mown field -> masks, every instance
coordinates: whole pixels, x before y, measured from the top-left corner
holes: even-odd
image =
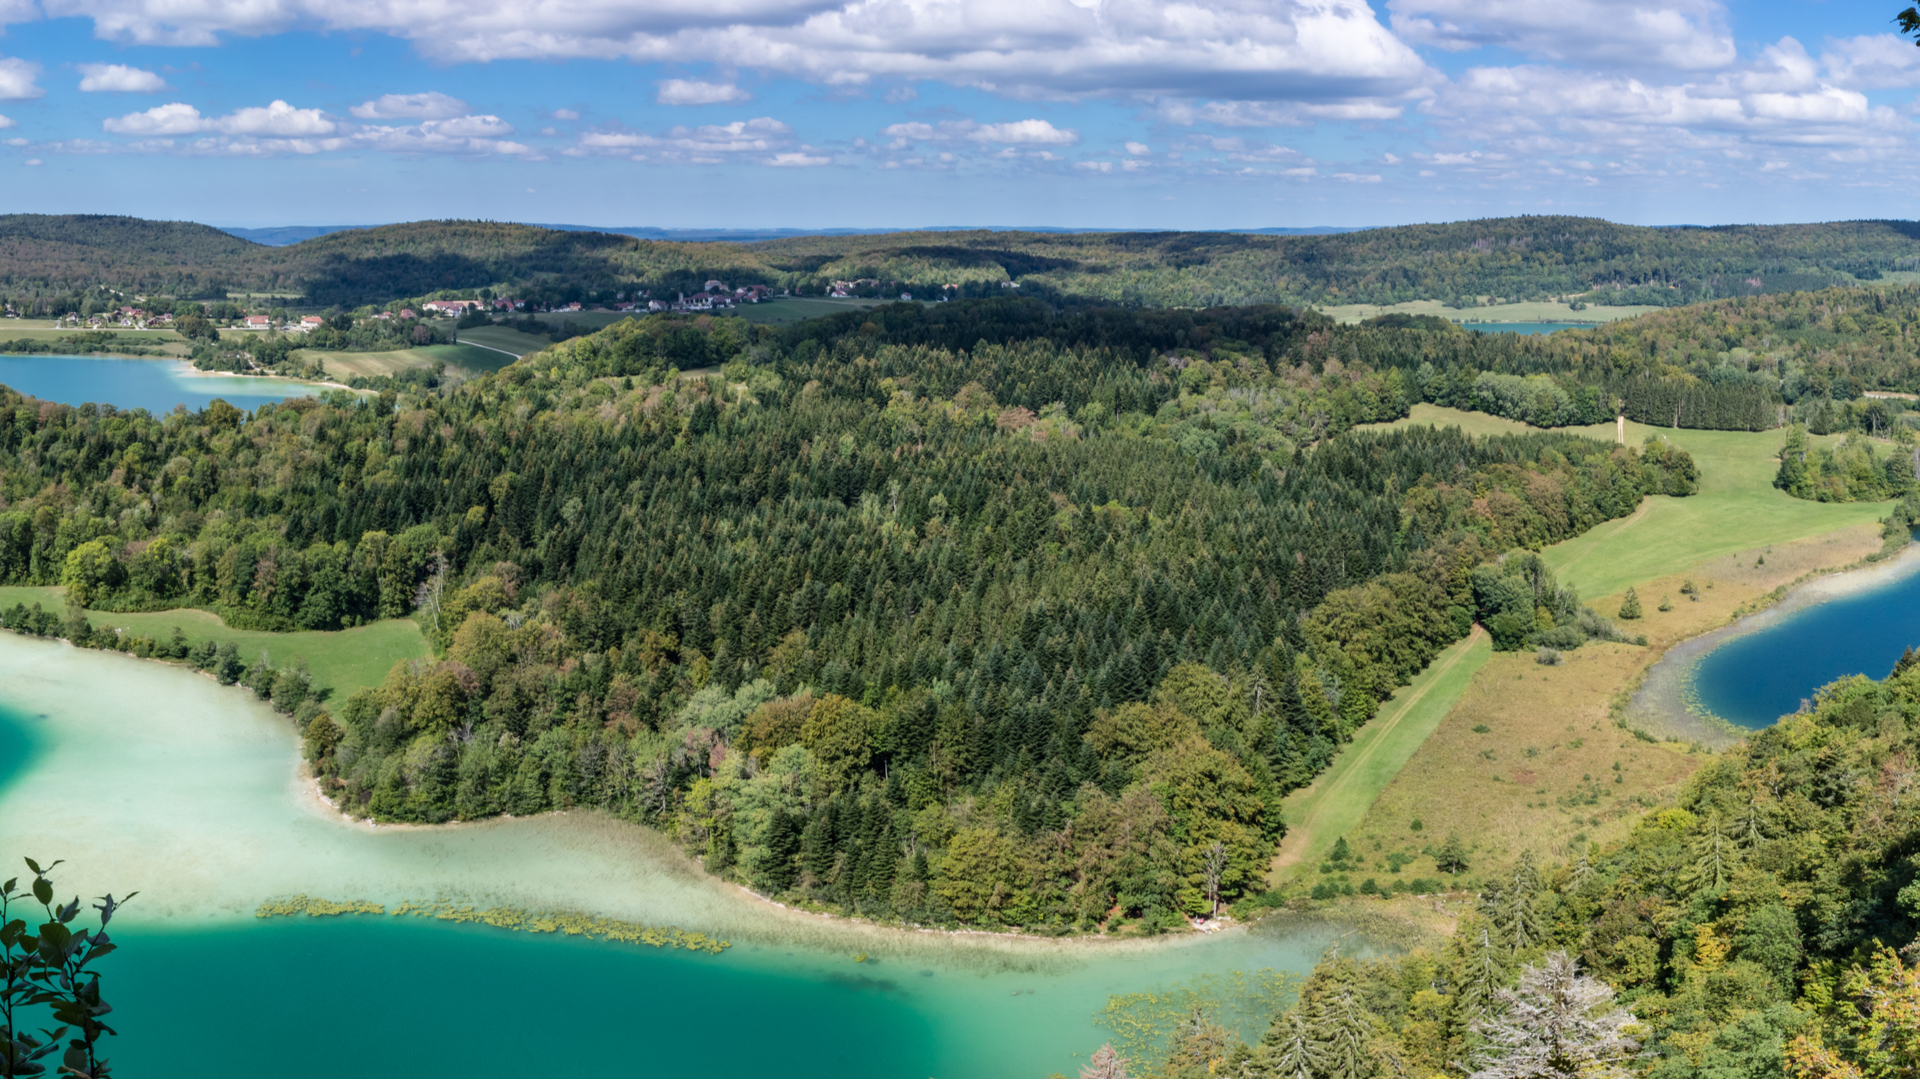
[[[452,367],[476,373],[494,371],[511,364],[518,356],[472,345],[431,345],[410,349],[373,352],[343,352],[312,350],[298,350],[295,358],[319,361],[330,377],[344,379],[356,376],[378,377],[395,375],[408,370],[428,367],[435,361],[442,361]]]
[[[1460,309],[1450,308],[1438,300],[1419,300],[1389,305],[1318,305],[1318,310],[1343,323],[1357,323],[1365,319],[1391,313],[1438,316],[1457,322],[1560,322],[1605,323],[1664,309],[1650,306],[1624,306],[1590,305],[1579,311],[1572,310],[1566,303],[1542,301],[1517,302]]]
[[[505,326],[482,326],[459,331],[460,344],[474,344],[509,354],[515,358],[539,351],[553,344],[551,339],[521,332]]]
[[[387,620],[343,631],[278,633],[231,629],[215,614],[194,608],[142,613],[86,612],[94,625],[108,625],[165,640],[177,625],[191,641],[235,642],[244,661],[255,663],[264,652],[276,667],[301,659],[305,661],[317,687],[331,688],[330,700],[339,701],[357,690],[377,685],[397,661],[429,655],[426,639],[412,620]],[[40,603],[46,611],[65,611],[64,589],[52,586],[0,586],[0,608]]]

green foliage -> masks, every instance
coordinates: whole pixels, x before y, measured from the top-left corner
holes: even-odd
[[[1825,502],[1881,501],[1920,493],[1920,481],[1916,480],[1912,453],[1903,449],[1889,449],[1883,457],[1879,447],[1856,432],[1838,446],[1811,447],[1805,427],[1796,425],[1789,429],[1779,457],[1781,462],[1774,484],[1793,496]]]
[[[118,901],[110,894],[91,907],[100,915],[97,929],[75,924],[82,910],[79,898],[56,906],[51,872],[61,864],[58,860],[43,867],[31,858],[24,861],[35,877],[23,891],[16,876],[0,884],[0,1077],[38,1077],[46,1071],[45,1059],[60,1050],[59,1071],[70,1076],[109,1077],[109,1061],[100,1055],[100,1038],[117,1033],[101,1019],[113,1010],[101,995],[98,962],[118,949],[106,930],[117,910],[137,893]],[[61,1026],[34,1033],[25,1026],[45,1016]],[[39,907],[37,930],[14,909]],[[62,1051],[61,1040],[72,1034]]]
[[[1636,620],[1643,617],[1643,609],[1634,589],[1630,587],[1623,600],[1617,617],[1625,620]],[[1661,610],[1670,610],[1671,604],[1665,604]]]

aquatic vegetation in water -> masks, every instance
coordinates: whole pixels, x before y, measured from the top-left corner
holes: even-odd
[[[1147,1068],[1165,1059],[1178,1027],[1198,1013],[1247,1039],[1257,1039],[1274,1017],[1294,1003],[1302,980],[1297,974],[1264,968],[1254,972],[1239,971],[1206,975],[1166,990],[1113,995],[1095,1017],[1095,1024],[1113,1033],[1110,1043],[1128,1060]]]
[[[353,900],[337,902],[298,894],[290,898],[264,901],[255,912],[257,918],[303,915],[319,917],[349,914],[385,914],[385,906],[361,900]]]
[[[533,912],[511,907],[483,908],[441,900],[431,901],[404,901],[395,906],[391,915],[421,917],[461,923],[479,923],[497,928],[534,933],[559,933],[602,940],[718,954],[732,945],[699,932],[669,927],[654,927],[628,921],[570,912]],[[357,900],[338,902],[301,895],[262,903],[255,913],[258,918],[301,915],[328,916],[347,914],[387,915],[383,905]]]

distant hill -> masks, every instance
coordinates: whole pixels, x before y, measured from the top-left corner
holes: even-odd
[[[1577,217],[1533,216],[1349,231],[1105,232],[971,229],[818,233],[749,240],[767,233],[595,229],[468,221],[431,221],[363,228],[295,227],[262,235],[269,241],[309,229],[311,237],[278,247],[205,226],[119,217],[14,215],[0,218],[0,291],[11,297],[56,297],[101,288],[178,296],[217,296],[229,291],[298,293],[315,306],[364,304],[449,290],[494,289],[541,300],[603,301],[636,290],[694,291],[710,278],[818,293],[831,281],[863,282],[866,293],[994,295],[1017,284],[1023,295],[1142,306],[1202,306],[1255,303],[1384,304],[1427,298],[1469,306],[1482,296],[1521,300],[1567,297],[1667,306],[1705,299],[1875,280],[1887,272],[1920,269],[1920,225],[1897,220],[1798,225],[1648,228]]]
[[[932,232],[971,231],[981,226],[940,226],[913,228],[856,228],[678,229],[642,226],[603,226],[554,223],[529,223],[541,228],[572,232],[604,232],[640,238],[681,242],[721,242],[748,243],[767,240],[820,236],[880,235],[916,231]],[[336,232],[377,227],[365,225],[347,226],[282,226],[262,228],[226,228],[221,231],[267,246],[284,246]],[[1320,235],[1360,231],[1363,227],[1314,226],[1257,228],[1231,231],[1255,235]],[[987,227],[990,232],[1089,233],[1155,230],[1129,230],[1052,227]]]

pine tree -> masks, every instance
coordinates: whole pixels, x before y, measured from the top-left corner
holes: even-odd
[[[1279,1015],[1263,1037],[1251,1063],[1257,1075],[1276,1077],[1303,1078],[1315,1076],[1312,1031],[1302,1010],[1297,1007]]]
[[[1624,620],[1639,620],[1643,615],[1641,604],[1634,589],[1629,587],[1618,613],[1618,617]]]
[[[1450,833],[1439,850],[1434,855],[1437,869],[1444,873],[1457,874],[1468,869],[1468,859],[1466,847],[1457,833]]]

